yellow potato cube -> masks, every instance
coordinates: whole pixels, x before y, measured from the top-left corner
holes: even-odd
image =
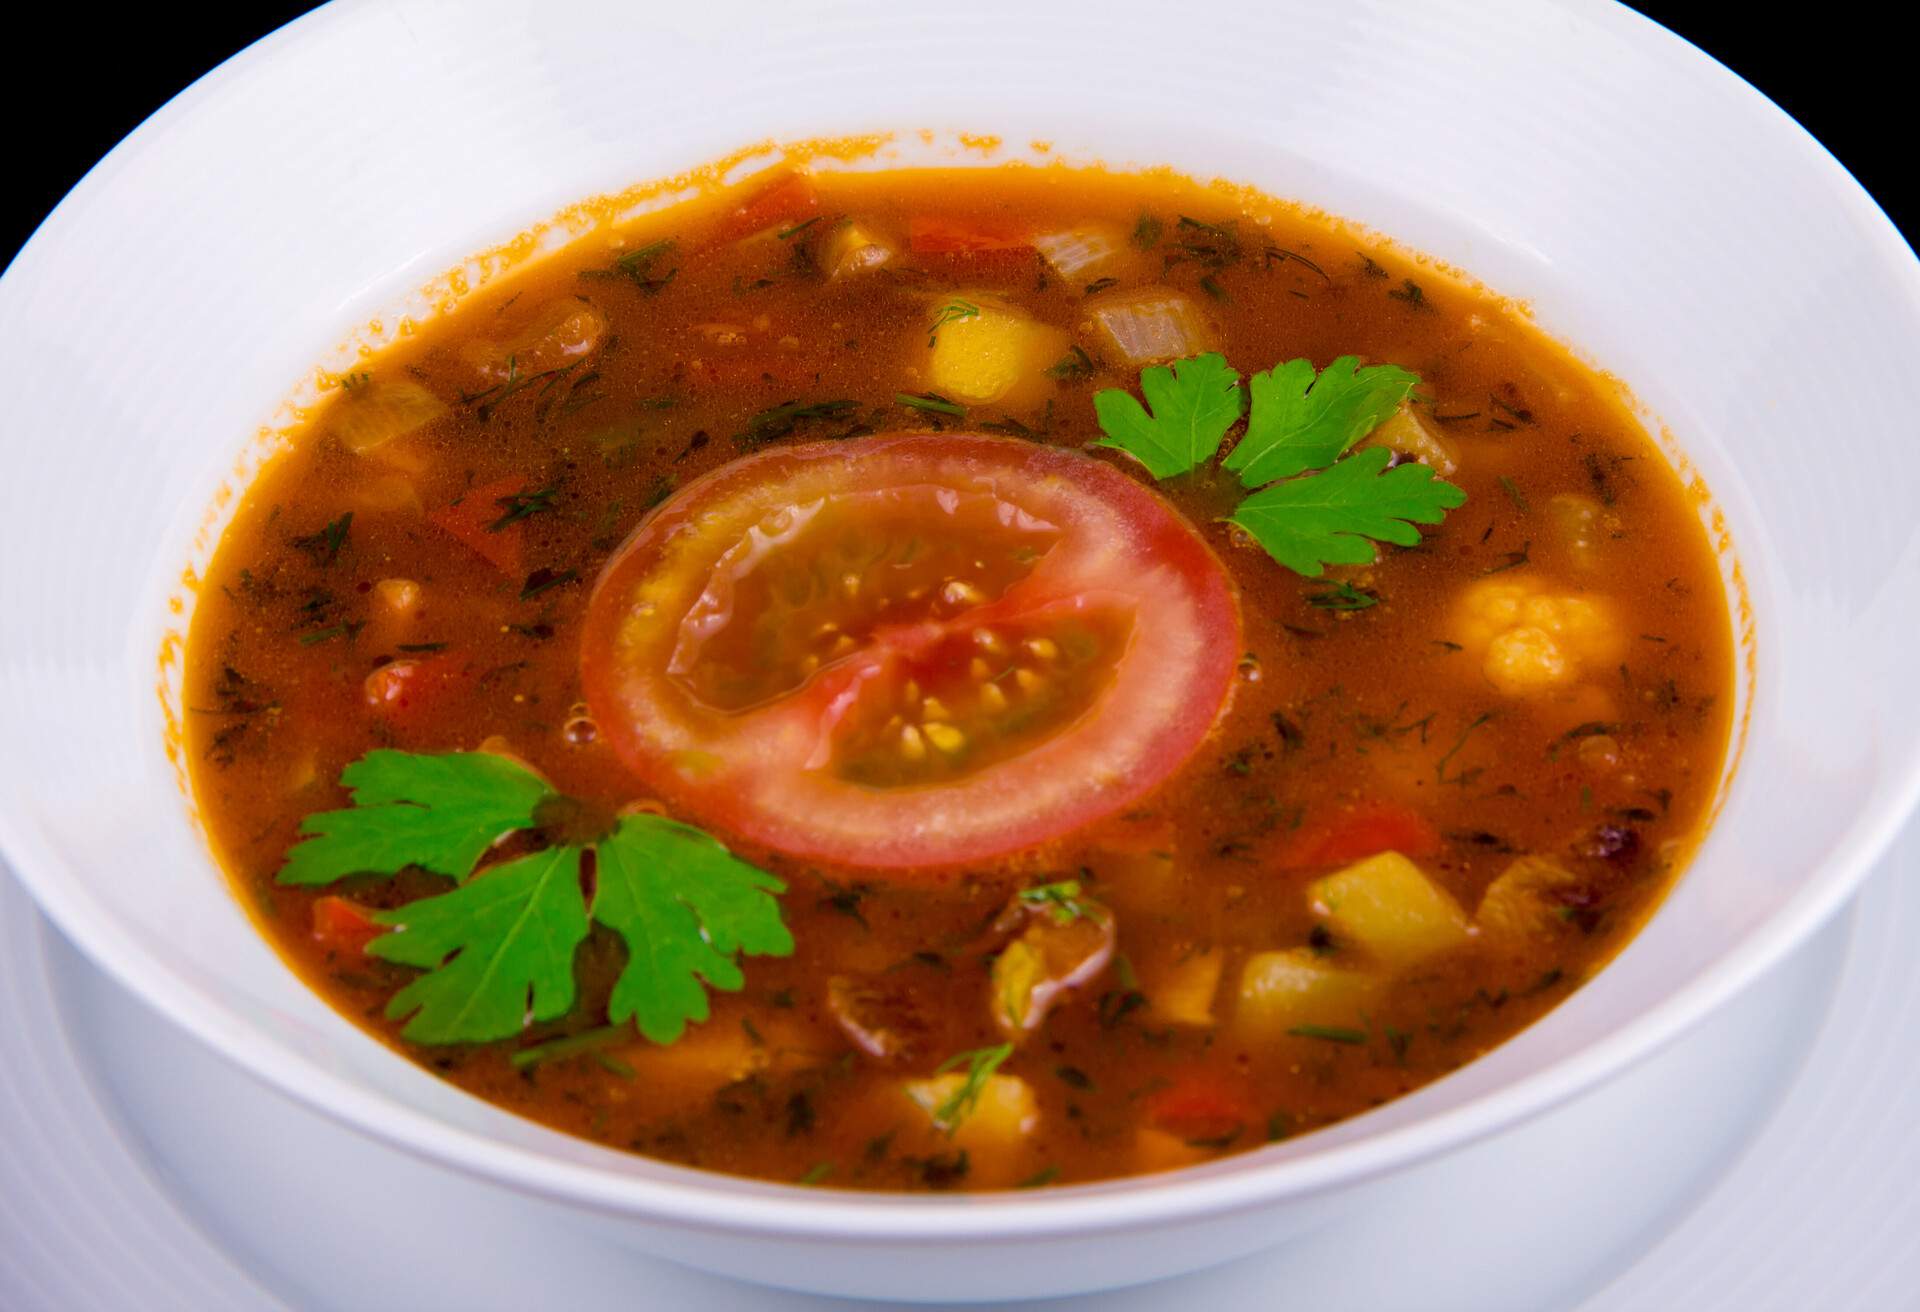
[[[992,1074],[983,1081],[975,1104],[957,1115],[957,1123],[949,1124],[944,1114],[968,1081],[965,1072],[954,1071],[908,1082],[901,1086],[908,1100],[927,1117],[929,1131],[939,1133],[953,1148],[966,1151],[970,1164],[969,1179],[975,1184],[990,1187],[1010,1184],[1024,1174],[1030,1158],[1031,1136],[1040,1123],[1039,1105],[1031,1087],[1018,1076]]]
[[[1017,400],[1036,395],[1046,378],[1045,371],[1067,354],[1069,336],[1059,329],[1035,321],[1018,310],[958,296],[934,306],[925,378],[929,390],[965,405]]]
[[[1134,1169],[1141,1172],[1163,1171],[1197,1163],[1214,1157],[1215,1153],[1201,1147],[1197,1147],[1166,1131],[1149,1128],[1140,1128],[1135,1131],[1132,1156]]]
[[[1314,882],[1307,891],[1314,908],[1339,939],[1357,945],[1386,966],[1399,969],[1466,942],[1470,931],[1467,918],[1453,899],[1405,856],[1387,851],[1361,861]]]
[[[1409,403],[1402,402],[1395,412],[1358,443],[1357,447],[1383,446],[1405,457],[1429,465],[1439,477],[1450,477],[1460,465],[1456,445],[1430,424],[1421,412]]]
[[[1243,965],[1233,1025],[1245,1038],[1276,1041],[1298,1026],[1362,1027],[1365,1013],[1379,991],[1380,981],[1375,975],[1331,964],[1308,947],[1251,955]]]
[[[1148,985],[1147,992],[1154,1014],[1161,1019],[1175,1024],[1208,1028],[1216,1023],[1213,1006],[1225,960],[1225,952],[1215,947],[1191,952],[1162,971]]]

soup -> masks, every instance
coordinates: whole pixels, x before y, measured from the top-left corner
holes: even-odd
[[[340,1012],[430,1071],[495,1104],[613,1147],[703,1168],[826,1187],[903,1190],[1039,1187],[1177,1167],[1308,1132],[1413,1090],[1509,1038],[1588,980],[1651,913],[1709,819],[1730,728],[1733,644],[1717,564],[1689,495],[1609,385],[1482,289],[1285,203],[1174,178],[1058,168],[777,174],[604,228],[492,285],[346,375],[244,496],[201,588],[187,649],[188,744],[196,799],[218,855],[275,947]]]

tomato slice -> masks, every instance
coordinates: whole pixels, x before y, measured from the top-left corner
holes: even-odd
[[[778,449],[738,461],[690,484],[643,523],[603,571],[590,603],[583,642],[583,681],[591,711],[622,759],[659,798],[702,824],[790,853],[876,869],[940,869],[1037,845],[1133,804],[1192,755],[1228,699],[1240,648],[1237,602],[1222,565],[1190,525],[1155,494],[1111,466],[1075,452],[978,435],[903,434]]]

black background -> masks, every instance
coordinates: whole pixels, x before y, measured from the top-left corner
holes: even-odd
[[[98,6],[69,3],[62,11],[39,7],[31,33],[9,21],[8,43],[15,65],[0,87],[11,144],[4,158],[5,200],[0,206],[0,255],[9,260],[49,210],[100,156],[173,95],[236,51],[314,6],[250,0],[234,6]],[[1791,22],[1762,19],[1762,7],[1711,0],[1664,4],[1651,1],[1634,6],[1695,43],[1756,85],[1812,131],[1867,187],[1904,232],[1912,234],[1920,214],[1910,173],[1913,153],[1895,129],[1905,120],[1914,68],[1910,51],[1887,33],[1840,20],[1814,21],[1803,11]]]

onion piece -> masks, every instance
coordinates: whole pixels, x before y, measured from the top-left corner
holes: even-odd
[[[447,412],[448,407],[424,387],[410,380],[372,377],[346,388],[328,414],[328,429],[349,451],[363,455],[421,427]]]
[[[1458,447],[1444,436],[1411,404],[1403,402],[1398,409],[1358,443],[1356,447],[1384,446],[1408,459],[1426,464],[1440,477],[1451,477],[1459,466]]]
[[[1118,293],[1098,299],[1088,307],[1093,320],[1116,356],[1128,366],[1188,358],[1217,348],[1217,334],[1197,303],[1182,293],[1159,287]]]
[[[1108,264],[1124,252],[1124,240],[1118,230],[1101,225],[1087,225],[1048,234],[1035,238],[1032,243],[1053,270],[1063,278],[1075,278]]]
[[[1025,928],[999,953],[990,972],[991,1014],[996,1025],[1016,1042],[1037,1031],[1054,1005],[1068,993],[1086,986],[1102,973],[1114,956],[1117,935],[1114,917],[1105,907],[1080,895],[1076,884],[1061,886],[1071,891],[1066,901],[1036,903],[1017,897],[996,923],[1001,930],[1023,924]]]
[[[908,982],[872,976],[833,976],[827,984],[827,1011],[837,1026],[858,1049],[879,1060],[910,1062],[923,1056],[933,1027],[931,1016],[936,1001]]]

